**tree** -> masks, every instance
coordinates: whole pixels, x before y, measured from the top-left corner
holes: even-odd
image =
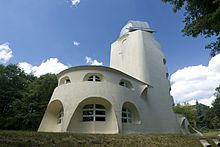
[[[173,107],[173,111],[178,114],[180,114],[186,117],[191,125],[194,127],[196,127],[196,109],[192,106],[188,105],[184,105],[184,106],[178,104],[177,106]]]
[[[9,66],[0,65],[0,106],[0,117],[5,117],[5,115],[9,112],[10,112],[12,101],[13,103],[14,99],[21,99],[22,97],[22,92],[24,92],[29,83],[34,80],[33,76],[29,75],[27,75],[22,71],[15,65],[7,65]]]
[[[206,127],[210,129],[214,129],[213,120],[214,117],[215,119],[215,114],[213,108],[213,107],[210,108],[205,111],[205,116],[204,120],[205,118]]]
[[[42,76],[38,78],[32,75],[28,75],[23,72],[17,65],[9,65],[5,66],[0,64],[0,129],[26,130],[37,130],[48,103],[55,87],[57,86],[57,80],[56,75],[52,74],[47,74]]]
[[[203,104],[202,104],[197,101],[195,106],[193,107],[196,108],[197,113],[196,118],[197,116],[196,122],[196,126],[199,128],[206,128],[205,111],[206,112],[209,108],[209,106],[207,106]]]
[[[196,37],[199,35],[203,35],[206,37],[215,37],[216,41],[206,45],[206,48],[211,49],[211,53],[210,51],[211,56],[214,56],[220,52],[220,35],[219,37],[220,29],[220,0],[161,0],[164,2],[169,3],[174,6],[173,7],[173,11],[176,12],[184,7],[185,9],[184,14],[185,18],[184,21],[185,25],[182,31],[185,35],[189,36]]]
[[[216,129],[218,128],[219,130],[220,126],[220,84],[216,89],[216,93],[215,91],[214,95],[216,98],[214,102],[212,103],[212,107],[207,110],[206,109],[205,116],[205,121],[208,128],[212,129]]]
[[[8,118],[12,121],[11,127],[8,128],[27,130],[37,130],[39,126],[44,113],[48,103],[50,99],[54,89],[57,85],[57,80],[56,75],[52,74],[47,74],[42,76],[41,76],[34,81],[28,86],[27,91],[26,93],[23,93],[23,97],[24,98],[15,100],[12,105],[13,108],[12,117]]]
[[[220,84],[216,89],[216,93],[215,91],[214,95],[216,98],[214,102],[212,103],[215,115],[220,119]]]

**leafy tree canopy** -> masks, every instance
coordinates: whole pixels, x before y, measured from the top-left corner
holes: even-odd
[[[181,114],[187,118],[190,124],[194,127],[196,127],[196,115],[197,111],[196,110],[193,106],[187,105],[180,105],[178,104],[177,106],[173,107],[173,111],[178,114]]]
[[[16,99],[21,99],[22,97],[22,93],[24,92],[30,82],[31,83],[34,79],[34,77],[30,75],[27,75],[22,71],[15,65],[10,65],[6,66],[0,65],[0,117],[4,117],[10,111],[12,102]]]
[[[197,112],[197,117],[196,124],[197,128],[204,129],[202,128],[207,128],[206,124],[207,125],[205,118],[205,112],[209,110],[209,106],[207,106],[203,104],[202,104],[197,101],[196,104],[195,106],[194,104],[194,108],[196,108]]]
[[[0,64],[0,129],[29,130],[37,130],[46,108],[50,98],[54,89],[57,85],[57,79],[55,74],[49,74],[43,75],[39,78],[32,75],[25,74],[17,65],[9,65],[5,66]]]
[[[216,89],[216,90],[215,94],[214,94],[216,98],[212,105],[213,105],[213,108],[216,116],[220,119],[220,84]]]
[[[216,41],[211,43],[206,46],[206,48],[211,49],[211,53],[210,51],[211,56],[214,56],[220,52],[220,24],[220,0],[163,0],[161,1],[169,3],[174,6],[173,7],[173,11],[176,12],[181,9],[185,8],[184,14],[185,18],[184,21],[185,25],[182,31],[185,35],[190,36],[196,37],[199,35],[203,35],[206,37],[211,37],[211,36],[216,38]]]

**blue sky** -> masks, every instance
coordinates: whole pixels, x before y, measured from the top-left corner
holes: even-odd
[[[173,13],[171,5],[163,3],[159,0],[80,0],[19,0],[0,0],[0,45],[10,48],[12,57],[2,63],[7,64],[12,63],[16,64],[24,62],[36,67],[52,58],[56,58],[58,63],[68,66],[73,66],[89,64],[96,60],[98,63],[102,62],[104,66],[109,66],[110,54],[110,49],[111,43],[115,41],[118,37],[121,29],[129,20],[138,20],[147,21],[152,28],[156,30],[155,36],[156,40],[160,42],[163,52],[167,58],[169,71],[171,75],[177,71],[190,66],[196,66],[201,64],[207,67],[210,60],[209,51],[203,48],[210,40],[202,37],[194,38],[183,36],[181,30],[184,26],[183,19],[183,12]],[[91,62],[85,59],[87,57]],[[77,4],[73,5],[75,1]]]

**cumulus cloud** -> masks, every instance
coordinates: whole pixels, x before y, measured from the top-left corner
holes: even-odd
[[[69,67],[60,62],[59,61],[57,58],[49,58],[51,59],[47,59],[47,60],[42,62],[39,66],[34,66],[26,62],[22,62],[18,63],[18,66],[22,69],[23,69],[25,73],[30,74],[32,74],[39,77],[40,76],[47,73],[52,73],[56,74],[68,68]]]
[[[13,57],[13,53],[10,47],[9,48],[9,43],[3,43],[5,44],[0,44],[0,63],[6,64],[4,63],[6,63]]]
[[[71,0],[72,7],[73,6],[77,6],[80,2],[80,0]]]
[[[19,64],[18,62],[18,67],[19,65],[20,69],[24,70],[24,72],[28,74],[32,74],[33,70],[32,68],[34,67],[30,64],[26,62],[20,62]]]
[[[94,59],[94,61],[91,57],[87,57],[86,55],[85,59],[87,64],[94,65],[103,65],[103,63],[98,61]]]
[[[200,65],[196,66],[192,66],[186,67],[177,71],[173,74],[171,76],[171,89],[172,87],[171,94],[172,95],[173,95],[175,103],[182,103],[187,102],[191,104],[195,103],[197,99],[200,103],[202,103],[207,105],[211,105],[211,104],[214,99],[213,93],[215,92],[215,88],[219,86],[220,84],[220,54],[212,58],[209,62],[208,66]]]
[[[79,46],[80,44],[80,42],[76,41],[74,41],[73,44],[75,46]]]

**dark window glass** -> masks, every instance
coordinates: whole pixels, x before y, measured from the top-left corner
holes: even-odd
[[[83,121],[86,121],[84,122],[89,121],[93,121],[93,117],[83,117]]]
[[[93,81],[93,76],[90,76],[88,79],[88,81]]]
[[[127,119],[122,119],[122,123],[127,123]]]
[[[89,104],[87,105],[86,105],[82,108],[85,109],[93,109],[93,104]]]
[[[163,59],[163,63],[166,64],[166,59]]]
[[[106,108],[102,105],[98,104],[96,104],[96,108],[99,109],[104,109]]]
[[[127,108],[122,108],[122,120],[121,118],[122,123],[131,123],[132,121],[132,116],[131,111]]]
[[[100,77],[96,76],[97,75],[93,75],[89,77],[88,80],[89,81],[96,81],[100,82],[101,81]]]
[[[125,86],[125,82],[121,81],[119,84],[119,85],[124,86]]]
[[[95,81],[101,81],[101,79],[97,76],[95,76]]]
[[[68,84],[66,83],[70,83],[70,79],[66,79],[65,83]]]
[[[96,110],[96,112],[95,110],[96,115],[105,115],[105,111]]]
[[[167,74],[166,72],[166,78],[170,77],[169,76],[168,72]]]
[[[122,117],[127,117],[127,113],[123,113],[122,111]]]
[[[96,117],[96,119],[95,117],[96,121],[105,121],[105,117]]]
[[[93,110],[89,111],[83,111],[83,115],[93,115]]]
[[[105,121],[105,107],[103,105],[97,104],[88,104],[84,106],[83,109],[83,117],[82,121],[86,122],[91,121]]]

